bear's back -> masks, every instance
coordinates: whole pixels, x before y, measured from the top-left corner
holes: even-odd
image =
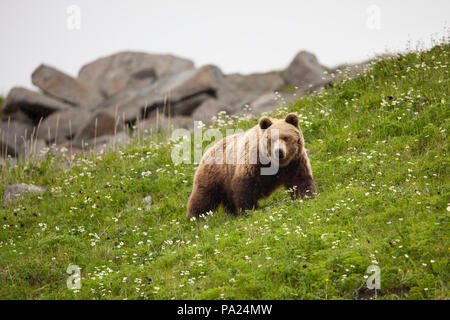
[[[202,158],[201,164],[229,165],[233,166],[240,165],[253,165],[257,164],[258,158],[258,148],[260,132],[258,125],[246,131],[231,135],[224,138],[217,142],[214,146],[207,150]]]

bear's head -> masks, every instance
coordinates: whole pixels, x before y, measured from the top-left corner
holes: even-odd
[[[304,141],[302,132],[299,126],[299,121],[298,116],[294,113],[290,113],[283,119],[274,119],[267,117],[262,117],[259,122],[259,125],[262,130],[262,148],[264,148],[264,154],[268,155],[271,161],[276,161],[280,167],[286,167],[292,160],[297,159],[305,154],[304,149]]]

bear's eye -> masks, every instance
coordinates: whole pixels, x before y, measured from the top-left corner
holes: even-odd
[[[287,137],[282,137],[281,139],[286,142],[290,139]]]

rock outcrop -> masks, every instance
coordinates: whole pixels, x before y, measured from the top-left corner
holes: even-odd
[[[54,113],[43,120],[37,130],[37,138],[45,140],[48,143],[53,143],[60,144],[73,138],[88,122],[92,115],[92,114],[89,110],[81,108],[72,108],[70,109]]]
[[[84,81],[92,83],[98,86],[106,97],[110,97],[115,94],[127,88],[132,88],[137,89],[146,87],[162,77],[176,74],[188,70],[193,69],[194,65],[192,61],[170,55],[151,54],[138,52],[122,52],[107,57],[101,58],[82,67],[78,74],[78,78]]]
[[[331,79],[327,73],[327,69],[321,65],[319,63],[315,55],[306,51],[302,51],[297,54],[284,72],[283,77],[286,83],[286,84],[294,86],[305,89],[310,88],[316,87],[327,84]]]
[[[164,77],[151,85],[143,89],[134,89],[121,92],[113,96],[100,105],[99,108],[105,108],[121,116],[125,122],[130,122],[140,118],[146,118],[152,116],[157,108],[166,115],[189,115],[199,105],[209,97],[216,95],[217,83],[224,76],[217,67],[211,66],[205,66],[200,68],[189,70],[173,75]]]
[[[73,140],[73,145],[77,147],[84,147],[86,142],[104,136],[109,136],[114,135],[124,130],[125,128],[124,124],[120,117],[115,114],[109,110],[100,110],[92,115],[83,127],[79,131],[75,136]]]
[[[234,74],[225,75],[218,67],[211,65],[196,67],[190,60],[166,54],[151,54],[140,52],[122,52],[98,59],[82,67],[76,78],[43,63],[32,73],[32,81],[42,92],[17,87],[12,89],[3,104],[0,126],[0,156],[28,156],[39,154],[44,148],[56,145],[57,152],[62,155],[75,154],[92,148],[96,151],[126,143],[131,135],[140,136],[159,131],[169,132],[173,128],[185,128],[192,131],[195,120],[207,123],[222,110],[231,115],[249,111],[256,116],[264,112],[270,112],[281,104],[292,102],[301,95],[319,89],[332,80],[325,67],[321,65],[313,54],[303,51],[295,57],[286,70],[248,75]]]
[[[15,87],[9,92],[3,105],[3,119],[6,120],[10,115],[12,116],[17,115],[17,112],[21,111],[33,122],[37,124],[41,118],[45,118],[54,112],[64,110],[70,109],[71,105],[37,92],[34,92],[25,88]],[[24,120],[20,122],[25,122]]]
[[[26,141],[31,140],[33,136],[33,126],[24,123],[18,122],[3,121],[5,122],[0,122],[0,156],[6,157],[7,155],[14,157],[20,156],[23,149],[22,145],[23,146]]]
[[[103,98],[99,90],[95,87],[79,79],[76,79],[54,68],[46,65],[41,65],[32,73],[32,83],[46,93],[51,96],[74,106],[81,106],[93,109],[103,100]]]

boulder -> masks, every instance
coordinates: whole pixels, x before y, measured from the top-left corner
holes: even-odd
[[[246,75],[234,74],[226,76],[220,83],[217,92],[217,98],[222,105],[226,107],[227,113],[233,114],[242,112],[245,105],[248,105],[257,98],[263,94],[269,92],[273,92],[284,87],[285,84],[282,77],[276,73],[267,73],[265,74],[258,74]]]
[[[34,124],[32,118],[31,120],[29,116],[22,111],[20,110],[18,110],[14,112],[7,115],[4,115],[3,118],[4,121],[12,121],[24,123],[29,125],[33,125]]]
[[[119,132],[124,130],[125,126],[123,122],[120,117],[113,113],[108,110],[101,110],[93,114],[81,130],[77,133],[72,143],[76,147],[80,148],[85,146],[89,142],[102,136],[109,135],[114,135]]]
[[[245,75],[237,74],[232,74],[227,76],[226,80],[231,83],[236,87],[243,91],[248,92],[252,92],[259,95],[265,92],[269,91],[273,91],[280,90],[285,84],[283,79],[281,75],[272,71],[271,73],[265,73]]]
[[[170,55],[152,54],[137,52],[122,52],[107,57],[101,58],[82,67],[79,73],[78,78],[84,81],[88,81],[94,83],[102,90],[103,94],[109,97],[129,87],[140,88],[144,88],[160,78],[182,72],[188,70],[193,69],[194,65],[192,61]]]
[[[163,100],[167,99],[168,104],[170,102],[174,104],[173,112],[176,114],[183,112],[178,112],[175,105],[182,106],[183,102],[196,95],[206,93],[207,95],[214,96],[219,82],[224,76],[219,68],[212,65],[208,65],[197,69],[185,71],[175,75],[163,78],[156,82],[154,87],[150,88],[150,95],[153,101],[164,102]]]
[[[274,73],[263,73],[261,74],[253,74],[249,75],[233,74],[219,78],[216,83],[216,97],[207,99],[194,110],[191,115],[194,120],[202,121],[206,123],[210,122],[212,117],[216,116],[220,111],[224,111],[229,114],[233,114],[242,112],[244,107],[262,95],[268,92],[273,92],[284,87],[284,82],[280,74]]]
[[[262,113],[266,112],[270,112],[276,109],[276,108],[280,106],[278,105],[276,96],[273,92],[269,92],[269,93],[264,94],[259,97],[250,103],[251,111],[251,113],[255,115],[259,115]]]
[[[104,99],[99,90],[90,84],[81,80],[72,77],[52,67],[42,64],[32,73],[32,83],[49,95],[75,106],[85,106],[91,108],[93,108]]]
[[[33,130],[33,126],[26,124],[18,122],[6,122],[0,122],[0,155],[5,157],[8,155],[15,157],[21,155],[22,145],[34,135]]]
[[[206,92],[191,96],[176,102],[173,108],[174,109],[170,108],[166,114],[176,116],[189,116],[205,101],[211,98],[211,97],[215,95],[211,92]]]
[[[37,139],[43,139],[49,143],[53,143],[60,144],[69,139],[72,139],[89,121],[92,115],[93,114],[86,109],[82,108],[74,108],[54,113],[42,121],[37,130]]]
[[[17,116],[17,112],[21,111],[36,124],[38,123],[41,118],[45,118],[52,113],[58,111],[70,109],[71,105],[62,102],[42,94],[20,87],[11,88],[3,105],[3,119],[5,119],[11,115],[11,117]],[[18,120],[22,122],[24,121]]]
[[[32,193],[37,194],[45,192],[46,188],[47,187],[41,186],[37,186],[29,184],[25,184],[21,183],[23,184],[16,184],[8,186],[5,187],[5,191],[3,197],[5,202],[18,200],[20,198],[25,194],[29,194]]]
[[[123,118],[125,122],[133,122],[140,118],[146,118],[158,109],[166,115],[188,115],[205,100],[216,95],[216,90],[218,83],[223,77],[222,71],[214,66],[205,66],[197,69],[184,71],[178,74],[161,78],[152,85],[146,88],[138,90],[128,90],[117,94],[100,105],[99,107],[106,108],[119,115]]]
[[[214,98],[210,98],[205,101],[197,108],[195,110],[192,114],[191,117],[193,121],[201,121],[205,123],[207,123],[211,122],[211,118],[217,115],[220,111],[224,111],[229,112],[228,107],[225,103],[221,102],[218,100]]]
[[[285,106],[297,100],[301,96],[305,94],[308,90],[297,89],[289,92],[269,92],[264,94],[260,96],[250,103],[250,110],[252,114],[258,116],[265,112],[269,112],[269,113],[282,106]]]
[[[323,73],[327,71],[327,69],[319,63],[315,55],[306,51],[300,51],[294,58],[283,74],[283,77],[286,83],[286,84],[296,86],[299,88],[304,88],[315,87],[327,84],[331,80],[328,74]]]

